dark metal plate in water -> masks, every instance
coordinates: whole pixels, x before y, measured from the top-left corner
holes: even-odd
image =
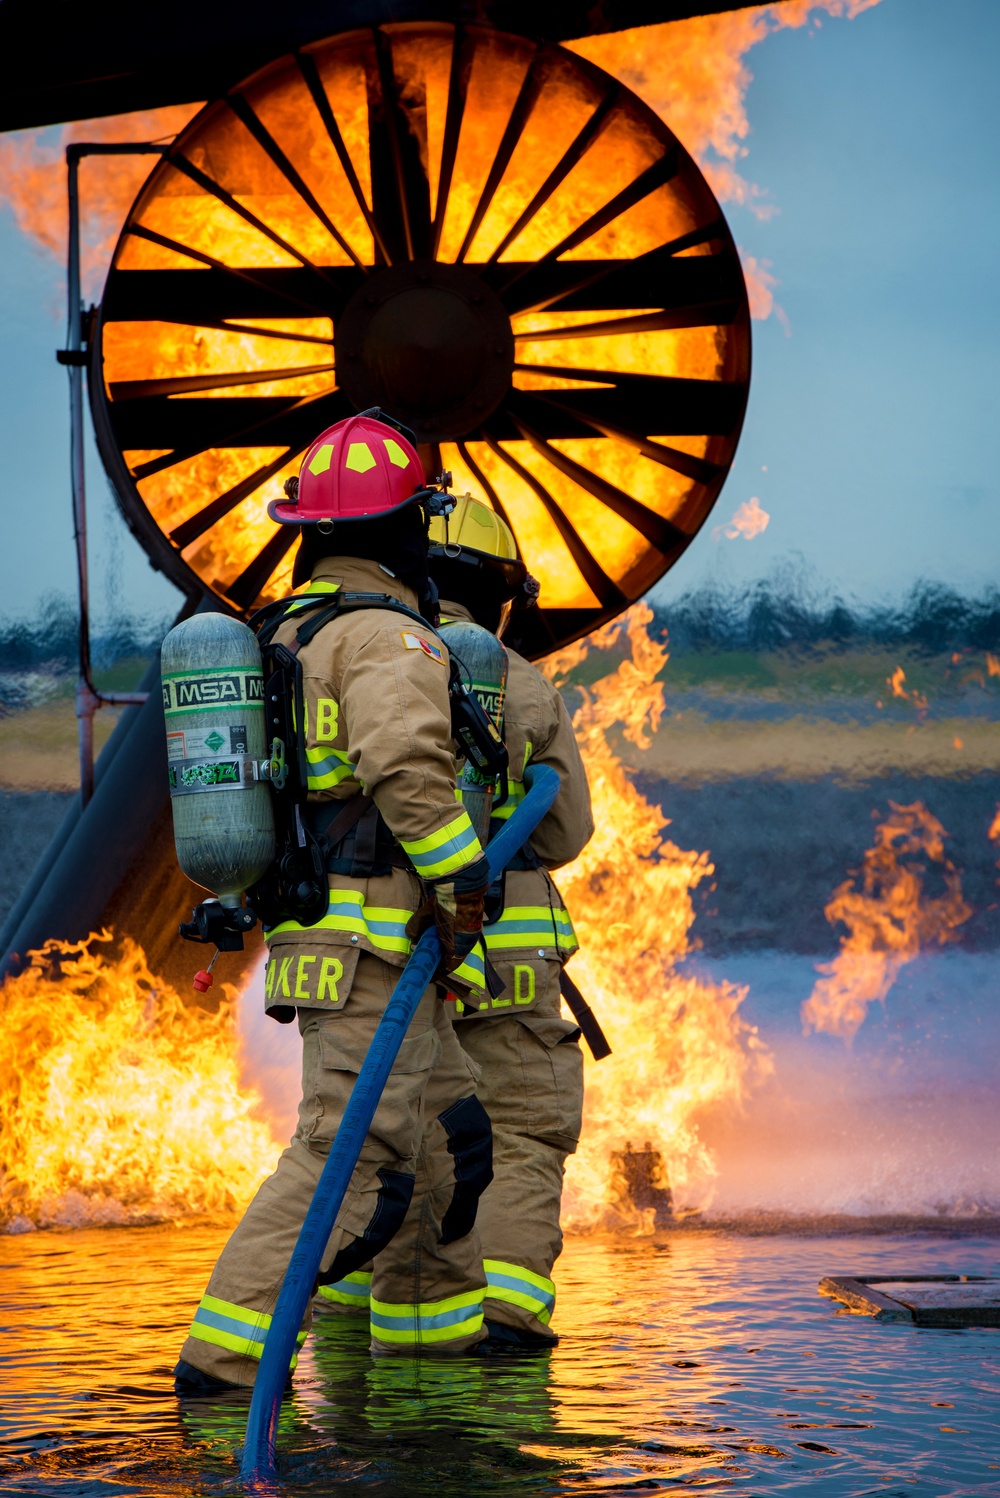
[[[842,1301],[852,1309],[866,1313],[881,1321],[904,1321],[923,1326],[1000,1325],[1000,1279],[980,1276],[936,1275],[899,1275],[847,1278],[825,1277],[819,1284],[819,1292]]]

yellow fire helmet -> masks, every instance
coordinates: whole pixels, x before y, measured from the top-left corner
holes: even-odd
[[[537,595],[537,585],[525,587],[529,580],[525,565],[519,556],[514,535],[504,519],[486,503],[466,494],[455,496],[455,507],[449,515],[432,517],[429,527],[429,570],[442,598],[462,603],[473,615],[477,622],[498,633],[502,632],[516,595],[526,592],[525,604],[531,604]]]
[[[448,548],[449,555],[457,548],[470,550],[495,562],[515,562],[521,565],[514,535],[504,519],[488,505],[467,494],[455,496],[454,508],[448,516],[434,516],[430,522],[429,539],[432,547]]]

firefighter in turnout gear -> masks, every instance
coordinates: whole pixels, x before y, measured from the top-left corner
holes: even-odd
[[[578,947],[572,924],[550,872],[573,860],[588,842],[594,829],[587,779],[568,713],[560,695],[536,668],[507,646],[509,662],[504,729],[510,763],[510,796],[494,813],[492,826],[499,827],[524,795],[523,772],[528,764],[549,764],[559,773],[561,788],[554,805],[509,867],[502,883],[503,908],[484,928],[485,949],[503,984],[502,993],[458,996],[454,1001],[455,1029],[465,1052],[481,1071],[478,1093],[493,1123],[493,1182],[480,1201],[477,1223],[487,1284],[483,1309],[491,1345],[543,1349],[559,1340],[549,1328],[556,1295],[551,1272],[561,1249],[560,1210],[565,1158],[579,1143],[583,1096],[583,1071],[579,1028],[560,1013],[560,967]],[[447,621],[472,621],[502,633],[513,604],[531,605],[538,590],[518,557],[514,537],[501,517],[478,500],[462,496],[448,519],[431,521],[430,569],[441,595],[442,635],[448,639]],[[319,1293],[330,1308],[363,1310],[367,1302],[371,1264],[323,1289]],[[376,1260],[373,1286],[382,1268]]]
[[[449,653],[436,631],[412,615],[432,612],[424,505],[433,505],[417,455],[404,431],[366,412],[324,431],[307,452],[288,501],[271,504],[273,519],[303,527],[294,583],[309,586],[293,600],[275,634],[301,662],[309,793],[304,815],[328,847],[328,905],[315,924],[264,916],[269,952],[265,986],[267,1011],[282,1022],[297,1021],[303,1040],[303,1090],[296,1133],[225,1247],[197,1312],[175,1373],[178,1393],[208,1392],[222,1385],[251,1386],[285,1270],[350,1092],[383,1011],[424,921],[435,920],[445,953],[441,978],[476,1003],[483,990],[483,959],[477,950],[488,871],[480,844],[457,797],[448,691]],[[437,985],[423,997],[386,1086],[326,1251],[319,1282],[341,1283],[378,1255],[370,1296],[371,1346],[375,1355],[446,1355],[466,1352],[484,1338],[482,1305],[486,1279],[475,1221],[478,1198],[491,1178],[490,1121],[475,1094],[476,1067],[463,1049]],[[356,593],[401,607],[355,605],[300,643],[300,621],[319,605]]]

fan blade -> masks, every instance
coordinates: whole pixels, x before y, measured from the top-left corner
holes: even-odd
[[[722,471],[720,465],[653,441],[628,427],[598,420],[591,417],[585,420],[592,429],[609,438],[621,441],[639,451],[645,456],[703,484],[711,484]],[[531,393],[533,401],[542,402],[572,416],[577,416],[549,391],[536,391]]]
[[[205,533],[218,521],[296,457],[298,452],[289,450],[268,464],[261,467],[187,519],[170,532],[170,540],[181,550]]]
[[[604,130],[621,97],[620,86],[609,90],[551,172],[490,255],[487,263],[495,263],[520,234]]]
[[[679,160],[676,148],[669,148],[658,161],[654,163],[567,236],[558,244],[545,253],[544,259],[556,259],[572,251],[676,175]]]
[[[515,364],[515,370],[577,380],[589,380],[606,388],[573,388],[558,392],[562,409],[587,424],[592,417],[650,432],[702,435],[728,432],[739,417],[745,398],[745,386],[741,383],[634,374],[561,366]],[[582,435],[578,427],[572,430],[556,430],[544,432],[545,437]]]
[[[287,291],[304,272],[276,270],[257,273],[252,284],[244,279],[229,279],[217,271],[191,272],[176,270],[124,270],[111,273],[103,308],[104,321],[159,321],[207,325],[233,319],[327,317],[336,320],[355,289],[347,278],[333,278],[325,302],[305,301]],[[359,274],[351,269],[347,275],[359,282]]]
[[[447,210],[471,73],[477,44],[477,37],[457,24],[454,35],[446,115],[443,137],[437,195],[430,250],[430,258],[437,258]]]
[[[665,285],[676,280],[686,296],[687,278],[699,287],[697,295],[702,300],[719,300],[741,295],[739,281],[728,267],[729,256],[718,254],[677,258],[680,250],[687,248],[693,239],[697,244],[718,238],[719,230],[710,225],[630,260],[575,260],[526,263],[506,262],[503,267],[484,267],[484,278],[501,297],[510,315],[543,312],[558,304],[557,310],[616,310],[672,304],[677,293],[665,293]]]
[[[280,369],[168,378],[110,382],[108,388],[112,401],[123,401],[250,385],[334,371],[334,364],[303,366]]]
[[[514,412],[513,418],[520,434],[555,468],[622,518],[663,554],[668,556],[685,545],[690,538],[676,526],[612,484],[576,462],[546,441],[537,431]]]
[[[538,264],[547,263],[569,253],[672,178],[677,172],[679,158],[677,148],[670,149],[600,209],[596,211],[573,231],[539,258]],[[526,271],[522,270],[508,278],[502,285],[501,294],[506,301],[509,290]]]
[[[304,301],[283,290],[277,282],[260,279],[260,275],[268,276],[268,270],[257,274],[225,263],[176,240],[172,240],[165,234],[157,234],[156,229],[148,229],[141,223],[130,223],[128,232],[140,240],[145,240],[205,265],[209,268],[246,283],[269,300],[276,297],[304,310],[312,316],[326,316],[326,309],[308,301]],[[128,271],[114,270],[111,274],[111,283],[118,276],[186,276],[190,271]],[[282,307],[278,307],[277,317],[287,311]],[[287,275],[287,271],[278,271],[278,277]],[[301,276],[301,271],[292,271],[292,276]],[[109,297],[105,293],[105,305]]]
[[[377,67],[367,76],[368,92],[373,206],[394,251],[394,260],[425,258],[429,255],[431,229],[429,184],[421,159],[421,143],[414,132],[410,120],[400,104],[393,65],[391,39],[377,26],[372,32]]]
[[[132,401],[110,407],[115,436],[121,448],[128,450],[172,449],[172,455],[154,459],[133,471],[138,480],[207,449],[246,446],[296,447],[309,442],[321,430],[354,412],[341,391],[292,399],[285,397],[211,399],[175,401],[159,398]]]
[[[367,275],[368,271],[362,260],[338,229],[287,156],[261,121],[242,94],[234,93],[227,97],[225,102],[265,152],[273,163],[352,262]]]
[[[234,604],[243,609],[249,609],[263,590],[268,580],[298,537],[297,528],[291,525],[281,525],[256,558],[236,579],[226,590],[227,595]]]
[[[541,483],[489,433],[483,430],[483,439],[495,454],[532,489],[550,516],[585,581],[604,607],[618,610],[626,606],[628,601],[625,595],[608,575],[584,543],[558,504]]]
[[[393,263],[377,220],[367,202],[353,163],[330,105],[314,59],[309,53],[296,53],[296,62],[313,99],[355,198],[358,207],[363,216],[383,261],[388,264]]]
[[[538,47],[526,72],[482,191],[456,258],[456,264],[462,263],[474,240],[533,110],[550,71],[550,58],[543,48]]]
[[[313,272],[315,276],[325,282],[327,278],[327,272],[316,265],[275,231],[268,226],[211,177],[199,169],[180,152],[172,152],[165,158],[174,167],[240,217],[282,250],[297,260],[304,268]]]
[[[686,328],[723,326],[733,321],[739,310],[739,303],[733,302],[705,304],[680,308],[670,308],[655,312],[583,324],[573,324],[517,333],[516,341],[537,342],[604,336],[626,336],[643,332],[676,330]]]

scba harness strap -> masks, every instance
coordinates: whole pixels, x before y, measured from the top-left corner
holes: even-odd
[[[400,614],[440,640],[425,618],[388,594],[336,592],[282,599],[258,611],[249,621],[259,640],[264,663],[266,720],[272,747],[270,784],[276,793],[282,850],[250,894],[252,906],[267,926],[289,918],[304,926],[313,926],[326,914],[328,873],[364,878],[412,866],[369,796],[361,793],[338,805],[332,819],[330,803],[308,804],[309,774],[305,736],[298,727],[305,722],[304,683],[299,651],[342,614],[374,609]],[[449,652],[449,693],[453,734],[481,775],[501,782],[503,802],[507,792],[507,752],[500,732],[461,675],[470,675],[455,653]],[[305,614],[290,645],[275,643],[275,634],[286,621]]]
[[[423,616],[389,594],[338,592],[334,594],[302,595],[266,606],[251,617],[249,623],[258,636],[262,651],[284,649],[293,657],[314,639],[323,628],[343,614],[376,608],[403,615],[440,640],[441,636]],[[501,780],[501,793],[495,804],[500,805],[506,799],[508,758],[499,725],[495,725],[472,690],[471,676],[457,655],[449,650],[449,692],[453,734],[478,772],[489,780]],[[273,647],[274,634],[287,619],[307,612],[313,615],[297,628],[295,643],[288,647]],[[461,678],[464,670],[468,684]]]

